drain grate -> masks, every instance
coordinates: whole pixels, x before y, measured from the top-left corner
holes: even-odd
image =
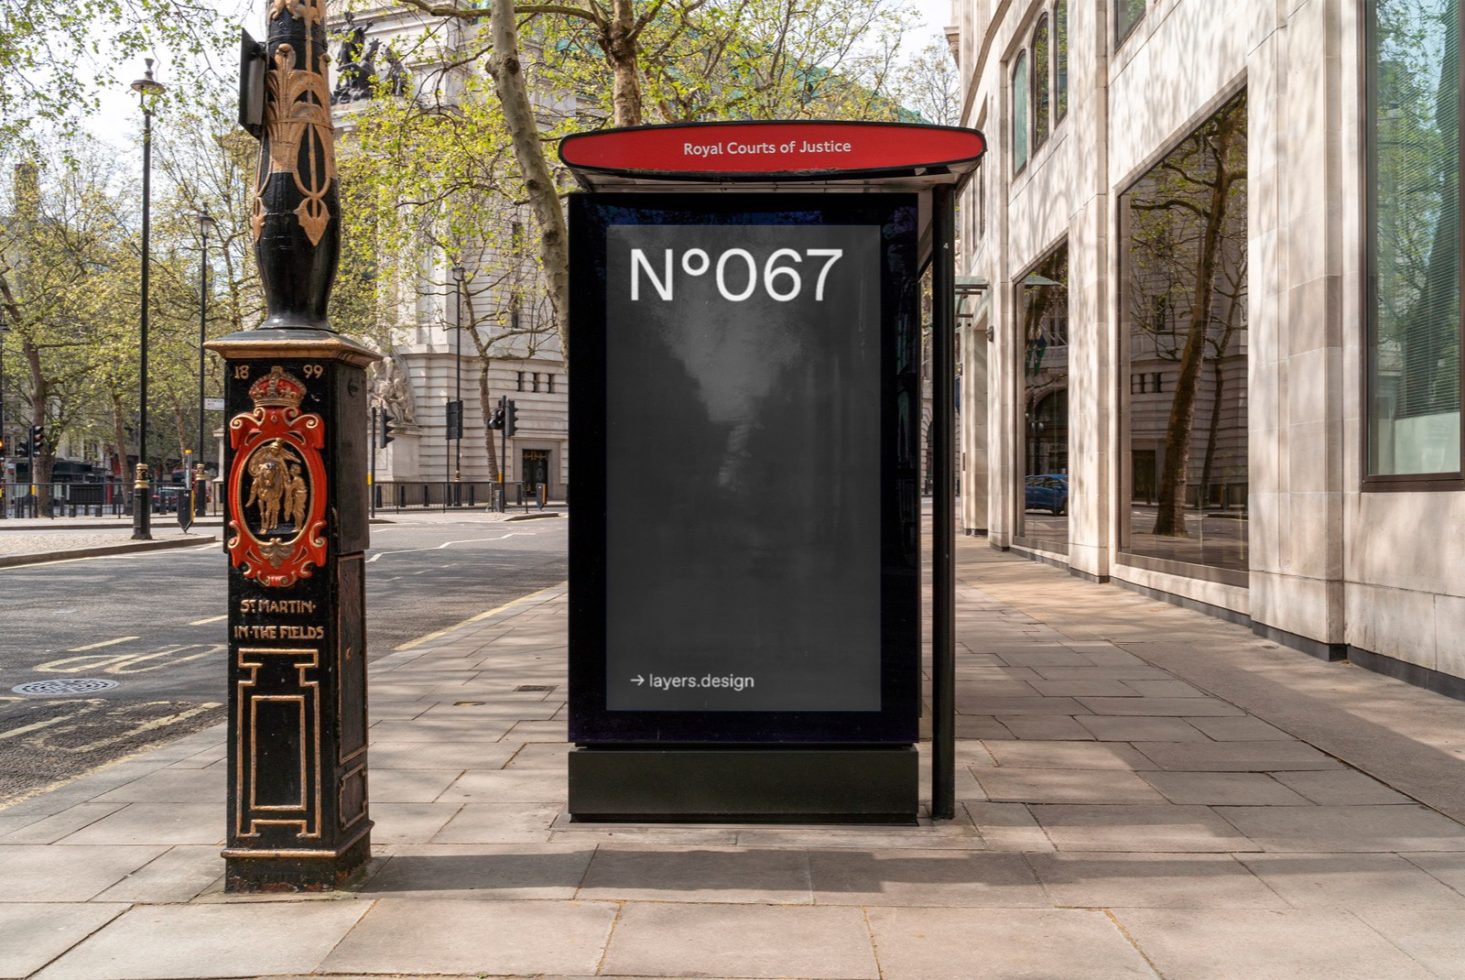
[[[556,685],[524,684],[526,685],[520,685],[515,688],[515,692],[550,692],[554,690]]]
[[[31,697],[49,697],[88,694],[109,690],[118,687],[118,682],[112,680],[96,678],[77,678],[73,679],[52,679],[29,682],[15,686],[11,689],[14,693]]]

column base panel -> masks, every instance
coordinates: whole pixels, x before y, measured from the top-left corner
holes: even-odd
[[[225,891],[231,893],[320,892],[346,888],[370,860],[370,821],[350,842],[337,849],[262,849],[255,851],[243,848],[228,848],[222,852],[225,862]]]

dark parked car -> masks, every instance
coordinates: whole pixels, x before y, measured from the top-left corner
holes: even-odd
[[[188,488],[183,486],[163,484],[154,487],[153,494],[153,508],[155,513],[175,513],[180,505],[180,501],[186,501],[188,497]]]
[[[1025,510],[1048,510],[1055,515],[1061,515],[1066,513],[1068,501],[1068,474],[1044,474],[1028,476],[1025,482]]]

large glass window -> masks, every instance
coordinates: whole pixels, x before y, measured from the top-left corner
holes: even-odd
[[[1014,64],[1012,78],[1012,124],[1013,174],[1019,172],[1025,167],[1028,156],[1028,85],[1027,52],[1023,50],[1018,56]]]
[[[1068,0],[1057,0],[1054,10],[1055,53],[1054,114],[1055,124],[1066,116],[1068,104]]]
[[[1372,293],[1368,364],[1368,472],[1370,476],[1457,475],[1461,469],[1461,391],[1459,45],[1459,0],[1375,0],[1371,47],[1372,117]]]
[[[1033,145],[1035,150],[1044,144],[1049,135],[1050,77],[1050,42],[1048,17],[1045,13],[1039,19],[1034,31],[1032,45],[1033,135]]]
[[[1022,331],[1020,380],[1024,419],[1021,449],[1023,484],[1023,505],[1019,531],[1020,543],[1045,550],[1067,554],[1069,537],[1068,520],[1069,483],[1068,338],[1068,252],[1066,244],[1045,258],[1019,280],[1017,310]]]
[[[1116,45],[1125,39],[1144,15],[1146,6],[1146,0],[1116,0],[1115,8],[1116,14],[1115,34]]]
[[[1227,570],[1211,577],[1244,585],[1248,566],[1247,271],[1247,110],[1243,92],[1191,133],[1121,196],[1121,325],[1123,425],[1129,505],[1121,515],[1121,548],[1128,556]]]

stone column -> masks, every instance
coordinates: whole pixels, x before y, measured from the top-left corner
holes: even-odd
[[[223,488],[229,575],[229,725],[227,891],[326,890],[345,883],[369,858],[371,822],[367,805],[367,736],[363,553],[367,543],[366,368],[378,355],[335,333],[325,316],[338,258],[339,223],[327,68],[324,0],[271,0],[267,14],[265,101],[252,224],[267,306],[265,323],[208,344],[226,360],[227,440]]]

